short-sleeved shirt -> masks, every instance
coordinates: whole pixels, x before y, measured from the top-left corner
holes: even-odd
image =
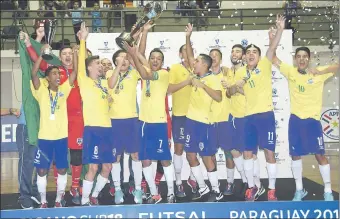
[[[326,80],[334,75],[334,73],[330,73],[321,75],[313,75],[308,73],[304,74],[299,73],[296,67],[283,63],[281,63],[280,68],[281,73],[287,78],[289,86],[290,94],[290,101],[291,113],[297,116],[302,119],[312,118],[318,120],[320,119],[320,116],[322,107],[323,93],[324,83]],[[329,66],[325,66],[321,67],[316,68],[320,70],[327,68]]]
[[[174,116],[186,116],[188,111],[190,95],[192,90],[190,85],[188,85],[177,91],[172,94],[172,112]],[[181,64],[175,64],[171,66],[169,73],[169,83],[172,84],[178,84],[188,79],[189,75],[190,75],[190,71],[187,69]]]
[[[58,87],[58,91],[56,92],[49,89],[45,79],[40,79],[40,84],[39,89],[35,89],[31,82],[31,87],[32,93],[35,98],[39,103],[40,115],[40,126],[38,136],[39,139],[52,140],[56,140],[68,137],[68,127],[67,104],[67,99],[71,91],[72,87],[68,82],[64,83]],[[55,111],[52,113],[51,106],[55,101]],[[53,116],[50,115],[53,114]],[[54,117],[54,119],[51,118]]]
[[[81,39],[80,43],[79,56],[79,61],[77,79],[80,90],[80,92],[83,102],[83,108],[84,126],[111,127],[111,122],[109,113],[110,101],[110,90],[108,87],[108,83],[107,79],[100,79],[96,81],[87,76],[86,77],[85,58],[86,49],[85,46],[85,41]]]
[[[158,70],[158,78],[154,80],[142,80],[142,88],[141,99],[139,119],[142,121],[149,123],[167,123],[167,116],[166,114],[164,100],[167,94],[168,87],[169,83],[169,73],[165,70]],[[147,96],[147,91],[150,91],[150,96]]]
[[[190,97],[189,110],[188,108],[187,118],[188,118],[195,121],[207,124],[209,124],[213,122],[212,113],[212,105],[214,100],[211,98],[203,88],[193,87],[192,86],[192,91]],[[199,80],[207,86],[214,90],[221,90],[221,84],[218,78],[218,77],[213,74],[208,74],[210,75],[203,77]]]
[[[118,80],[114,88],[110,92],[113,99],[112,107],[111,105],[110,110],[110,117],[113,119],[122,119],[138,117],[137,106],[136,102],[137,96],[137,86],[140,76],[137,70],[133,69],[125,73],[119,73]],[[114,70],[107,71],[106,77],[109,79],[113,74]]]
[[[250,115],[267,112],[273,110],[272,95],[272,62],[266,57],[262,57],[255,69],[251,71],[247,70],[247,66],[242,67],[238,70],[241,72],[237,80],[241,80],[246,77],[247,82],[243,87],[246,100],[246,115]]]

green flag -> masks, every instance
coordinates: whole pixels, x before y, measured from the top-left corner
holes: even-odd
[[[40,115],[38,102],[35,99],[32,94],[31,87],[30,89],[31,74],[33,63],[26,49],[26,46],[24,42],[18,38],[20,61],[22,72],[22,102],[25,115],[26,119],[26,123],[28,132],[29,145],[37,145],[39,126],[39,121]],[[40,55],[40,51],[42,46],[43,45],[30,38],[31,43],[33,48],[34,48],[38,55]],[[53,59],[47,62],[52,65],[61,66],[61,63],[58,57],[53,55]],[[39,77],[44,77],[44,73],[40,71],[38,72]]]

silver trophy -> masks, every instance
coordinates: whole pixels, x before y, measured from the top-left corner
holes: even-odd
[[[149,21],[154,21],[159,18],[162,12],[162,8],[160,4],[161,3],[154,1],[151,2],[147,3],[145,7],[143,9],[143,16],[138,20],[136,24],[136,28],[130,33],[123,31],[116,39],[116,44],[122,49],[124,49],[124,42],[126,42],[131,46],[133,45],[134,41],[133,37],[132,36]]]
[[[55,19],[47,19],[44,21],[44,25],[45,39],[46,44],[50,45],[50,47],[42,51],[42,58],[45,60],[52,60],[53,56],[52,56],[53,54],[51,46],[52,43],[56,32],[57,22],[57,20]]]

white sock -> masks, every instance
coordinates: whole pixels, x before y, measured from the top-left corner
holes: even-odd
[[[254,187],[254,163],[252,158],[250,159],[248,159],[244,160],[244,168],[245,174],[247,178],[248,186],[250,188]]]
[[[94,189],[92,193],[92,197],[97,198],[100,192],[105,186],[108,181],[108,179],[103,177],[101,174],[98,174],[96,184]]]
[[[218,178],[217,171],[212,171],[214,172],[208,172],[208,176],[210,183],[212,187],[212,190],[218,192],[218,193],[220,192]]]
[[[300,159],[295,161],[293,160],[292,159],[291,167],[293,176],[295,180],[296,186],[296,191],[298,191],[303,190],[302,173],[303,169],[302,162],[302,160]]]
[[[57,191],[56,200],[54,201],[59,202],[60,202],[63,195],[64,195],[67,183],[67,173],[66,173],[63,175],[62,175],[58,173],[57,184]]]
[[[82,197],[81,204],[83,205],[89,202],[89,196],[90,196],[93,185],[93,180],[92,182],[84,179],[83,182]]]
[[[205,183],[204,179],[200,165],[199,163],[199,165],[195,167],[191,167],[191,170],[198,184],[200,189],[202,189],[206,187],[206,183]]]
[[[116,190],[121,190],[121,167],[120,162],[116,162],[118,163],[114,163],[113,162],[111,171],[112,179],[112,180],[114,184]]]
[[[154,178],[153,169],[151,164],[150,166],[146,167],[143,168],[143,170],[144,176],[148,184],[150,189],[151,195],[158,195],[158,193]]]
[[[143,170],[141,161],[136,161],[132,160],[132,168],[134,175],[135,189],[137,190],[141,190],[142,173]]]
[[[182,155],[178,155],[174,154],[173,157],[173,162],[175,170],[176,184],[177,185],[181,185],[182,183],[181,174],[183,163]]]
[[[174,167],[171,162],[171,164],[167,167],[165,167],[163,166],[165,178],[167,183],[168,191],[168,196],[174,194]]]
[[[193,174],[192,170],[190,170],[190,174],[189,179],[195,181],[196,183],[196,179],[194,175]]]
[[[230,184],[234,183],[234,176],[235,168],[231,169],[227,168],[227,182]]]
[[[255,185],[259,188],[261,188],[261,183],[260,178],[261,180],[260,173],[260,163],[258,158],[254,159],[254,181]]]
[[[233,158],[235,165],[242,179],[243,184],[244,183],[248,182],[247,181],[244,170],[244,159],[242,155],[236,158]]]
[[[267,167],[268,177],[269,183],[268,188],[271,189],[275,189],[276,177],[276,163],[272,164],[267,162]]]
[[[46,175],[42,177],[38,175],[37,176],[37,184],[38,190],[40,194],[41,198],[41,203],[47,203],[46,197],[46,193],[47,179],[47,175]]]
[[[330,165],[328,164],[324,165],[319,165],[320,172],[324,183],[324,192],[327,193],[332,193],[331,185],[330,170]]]

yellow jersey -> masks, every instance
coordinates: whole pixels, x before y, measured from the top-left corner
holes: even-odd
[[[172,114],[175,116],[186,116],[188,111],[190,95],[191,93],[191,87],[192,86],[188,85],[177,91],[172,94]],[[187,69],[181,64],[175,64],[171,66],[169,73],[169,83],[172,84],[178,84],[188,79],[189,75],[190,75],[190,71]]]
[[[160,70],[156,73],[158,73],[158,78],[154,80],[142,80],[142,88],[139,119],[142,121],[149,123],[167,123],[167,118],[164,101],[167,94],[168,87],[169,83],[169,73],[165,70]]]
[[[241,118],[245,117],[246,111],[246,99],[244,95],[237,92],[236,94],[232,95],[230,99],[231,103],[231,113],[233,117],[237,118]],[[240,69],[239,67],[239,69],[235,71],[234,69],[229,69],[228,73],[227,74],[227,80],[228,84],[232,85],[235,84],[236,80],[236,78],[240,78],[242,73],[239,71]]]
[[[32,93],[35,98],[39,103],[40,115],[40,126],[38,136],[39,139],[50,140],[56,140],[66,138],[68,137],[68,126],[67,103],[67,99],[70,93],[72,88],[68,81],[67,81],[58,87],[58,91],[56,92],[48,89],[48,84],[45,79],[40,79],[40,87],[36,91],[31,81],[31,87]]]
[[[259,62],[255,69],[248,71],[246,66],[244,66],[239,69],[240,73],[236,80],[241,80],[246,77],[247,82],[243,87],[246,100],[246,116],[271,111],[273,110],[272,95],[272,64],[270,60],[265,56]]]
[[[84,126],[111,127],[111,122],[109,114],[109,107],[110,91],[108,87],[108,83],[107,79],[100,79],[96,81],[86,76],[85,57],[86,50],[85,45],[85,41],[81,39],[80,44],[78,70],[77,79],[80,90],[81,95],[83,102],[83,108]]]
[[[280,68],[280,72],[287,78],[289,87],[290,95],[290,107],[291,113],[297,116],[302,119],[312,118],[318,120],[320,119],[320,116],[322,107],[323,93],[324,83],[326,80],[334,75],[334,73],[330,73],[321,75],[304,74],[299,73],[296,67],[283,63],[281,63]],[[318,70],[323,70],[329,66],[317,67]]]
[[[110,108],[109,112],[111,119],[122,119],[133,118],[138,117],[137,108],[137,84],[140,77],[138,71],[134,69],[130,69],[127,73],[122,73],[118,76],[118,80],[115,86],[110,93],[113,99],[113,102]],[[114,70],[109,71],[107,73],[108,81],[111,76]]]
[[[224,122],[229,120],[230,109],[231,107],[230,99],[226,97],[226,91],[223,87],[222,84],[222,80],[228,81],[227,80],[227,73],[225,73],[221,71],[220,73],[216,74],[215,75],[220,83],[220,89],[218,89],[222,91],[222,101],[220,102],[213,101],[211,111],[212,115],[212,122]]]
[[[192,89],[190,97],[190,101],[188,110],[187,117],[188,118],[195,121],[207,124],[213,123],[212,110],[212,105],[214,100],[211,98],[203,88],[193,87],[192,88]],[[220,92],[222,87],[218,77],[211,73],[203,77],[202,76],[199,80],[207,86],[214,90],[219,90]]]

